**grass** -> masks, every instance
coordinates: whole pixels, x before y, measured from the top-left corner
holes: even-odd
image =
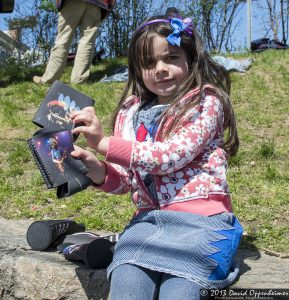
[[[288,129],[289,121],[288,89],[289,75],[289,51],[279,51],[269,50],[261,53],[233,56],[238,59],[250,56],[255,60],[247,73],[232,73],[232,99],[236,113],[241,145],[237,156],[229,161],[228,179],[232,196],[234,212],[239,218],[247,233],[244,237],[242,246],[275,251],[288,254],[289,234],[288,222],[289,218],[289,133]],[[32,83],[26,72],[26,77],[17,83],[10,79],[1,84],[0,95],[0,217],[12,219],[31,219],[72,218],[85,224],[88,230],[99,230],[117,232],[122,230],[133,214],[134,208],[130,202],[129,195],[115,196],[89,189],[65,199],[56,199],[55,190],[47,190],[25,142],[38,129],[31,121],[49,86],[38,86]],[[125,59],[103,61],[100,65],[92,67],[91,82],[73,87],[96,99],[95,108],[108,133],[110,117],[124,87],[124,83],[101,83],[97,81],[106,74],[110,74],[116,67],[125,63]],[[69,82],[71,67],[68,65],[62,78],[63,82]],[[39,75],[44,70],[38,69]],[[79,144],[84,145],[83,139]]]
[[[289,110],[288,101],[289,91],[288,87],[289,77],[289,51],[271,51],[251,55],[255,62],[246,74],[242,76],[236,73],[232,74],[232,97],[236,113],[241,143],[240,150],[237,155],[230,163],[228,178],[233,199],[233,204],[235,212],[239,217],[248,234],[243,242],[259,248],[267,248],[274,251],[288,253],[289,235],[288,225],[289,217],[289,177],[288,144],[289,139],[288,124],[288,116]]]

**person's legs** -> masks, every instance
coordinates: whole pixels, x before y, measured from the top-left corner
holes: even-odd
[[[110,297],[111,300],[151,300],[156,298],[158,285],[161,277],[161,273],[156,272],[143,268],[133,265],[128,264],[124,264],[119,266],[114,269],[111,276]]]
[[[59,14],[58,25],[58,33],[55,42],[55,44],[51,51],[49,61],[47,65],[46,70],[41,79],[41,83],[51,83],[56,80],[60,79],[62,73],[66,64],[68,52],[71,44],[74,33],[84,13],[86,8],[86,4],[84,2],[76,0],[71,0],[66,2]]]
[[[178,277],[168,274],[163,274],[159,289],[159,300],[174,300],[178,299],[187,300],[199,300],[200,298],[200,289],[202,289],[202,287],[186,279]]]
[[[95,43],[98,27],[101,22],[101,12],[100,8],[92,4],[86,3],[86,9],[83,17],[80,23],[80,38],[75,59],[73,69],[71,75],[71,83],[79,83],[83,82],[88,79],[90,72],[90,68],[94,52],[95,47]]]

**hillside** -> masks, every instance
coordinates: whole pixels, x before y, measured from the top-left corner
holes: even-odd
[[[289,51],[270,50],[261,53],[242,55],[235,58],[253,57],[254,61],[250,69],[245,73],[232,73],[232,99],[236,113],[241,145],[237,156],[229,162],[228,178],[232,195],[234,211],[247,231],[243,241],[243,246],[260,248],[288,254],[289,234],[289,162],[288,158],[289,124]],[[6,79],[0,88],[0,139],[0,217],[11,219],[33,219],[72,218],[84,223],[89,230],[98,229],[119,232],[130,218],[134,210],[128,196],[116,197],[90,189],[63,200],[56,199],[55,190],[47,190],[28,149],[26,141],[37,129],[31,122],[37,108],[49,87],[36,85],[26,78],[32,78],[32,70],[25,70],[24,78],[13,84]],[[96,100],[96,110],[108,129],[111,113],[114,109],[124,85],[123,83],[100,83],[96,81],[119,65],[123,64],[126,60],[103,61],[100,65],[93,67],[90,83],[74,87]],[[71,67],[67,68],[62,80],[67,83]]]

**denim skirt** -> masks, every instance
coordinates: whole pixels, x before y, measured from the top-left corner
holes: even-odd
[[[116,245],[113,260],[107,269],[108,279],[116,266],[123,264],[132,264],[156,271],[170,274],[187,279],[207,289],[221,289],[233,283],[237,276],[239,271],[238,265],[234,262],[234,258],[241,240],[243,231],[242,227],[235,216],[231,213],[223,213],[211,216],[205,216],[184,212],[161,210],[152,210],[141,213],[132,219],[125,229]]]

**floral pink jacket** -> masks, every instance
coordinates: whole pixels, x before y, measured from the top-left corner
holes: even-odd
[[[124,103],[118,115],[115,128],[115,135],[109,139],[109,147],[105,162],[107,170],[105,182],[97,188],[115,194],[122,194],[130,191],[138,211],[145,209],[163,209],[185,211],[208,216],[226,211],[231,211],[231,204],[226,177],[227,160],[225,152],[222,148],[223,140],[223,113],[222,104],[206,87],[200,104],[189,110],[182,119],[182,127],[178,129],[166,140],[161,140],[159,132],[156,133],[155,142],[138,142],[135,138],[132,117],[139,107],[140,99],[135,96],[129,97]],[[139,171],[145,171],[155,175],[155,182],[158,200],[152,199],[140,177]],[[196,93],[200,93],[200,89],[194,89],[179,101],[181,106],[191,99]],[[169,120],[164,124],[165,128],[173,120]]]

